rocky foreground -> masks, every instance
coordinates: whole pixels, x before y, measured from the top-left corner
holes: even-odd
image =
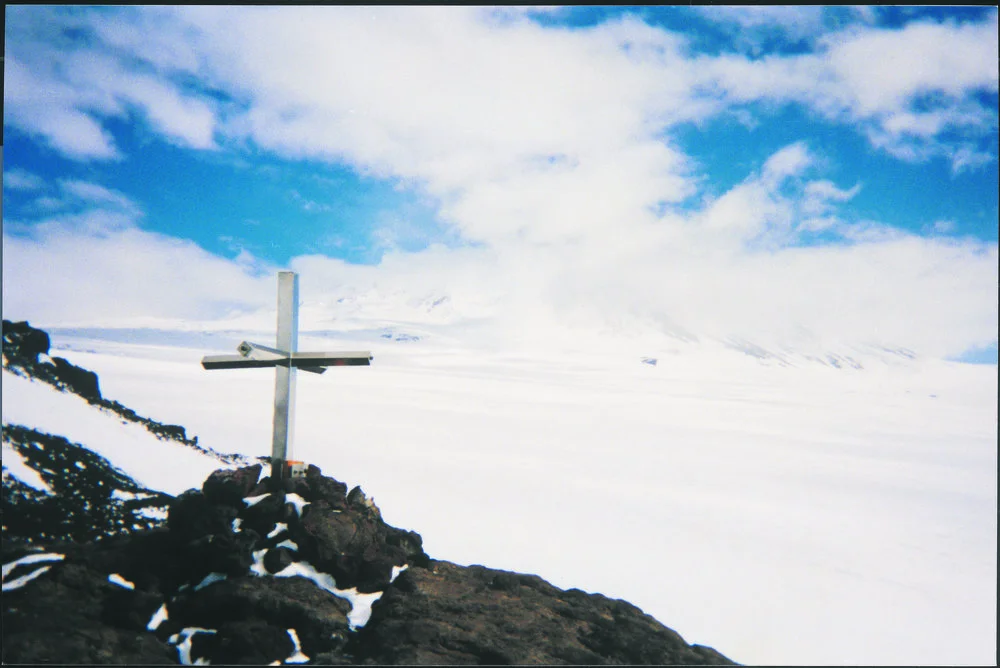
[[[475,566],[464,567],[427,557],[419,534],[389,526],[359,488],[351,489],[310,466],[306,477],[285,482],[277,492],[257,466],[215,471],[201,488],[170,499],[166,526],[91,542],[3,539],[3,663],[247,664],[294,663],[337,664],[734,664],[711,648],[686,643],[681,636],[627,602],[573,589],[562,591],[538,577]]]

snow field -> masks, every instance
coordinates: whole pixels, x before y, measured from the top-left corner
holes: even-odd
[[[639,363],[641,354],[505,354],[401,345],[373,349],[373,367],[332,369],[322,376],[299,374],[294,455],[374,497],[388,523],[420,532],[432,557],[538,574],[562,588],[575,587],[630,601],[692,641],[713,646],[738,662],[782,664],[982,664],[996,658],[997,368],[927,361],[897,367],[873,365],[863,371],[762,366],[750,358],[659,354],[656,367]],[[99,373],[105,394],[161,421],[181,423],[209,447],[256,456],[270,450],[273,373],[263,370],[205,372],[198,362],[205,351],[108,344],[94,353],[59,353]],[[359,342],[305,342],[300,349],[365,349]]]

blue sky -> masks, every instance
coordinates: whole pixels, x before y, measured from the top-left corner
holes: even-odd
[[[230,313],[257,307],[241,294],[280,267],[309,268],[325,280],[322,295],[402,292],[417,300],[448,293],[457,305],[506,304],[509,319],[546,309],[555,320],[629,317],[708,335],[787,339],[801,332],[829,341],[900,344],[935,355],[996,362],[997,134],[997,13],[995,8],[681,7],[517,9],[368,7],[61,8],[25,6],[6,9],[4,148],[4,306],[59,325],[93,324],[97,317],[196,320],[224,303]],[[163,277],[180,265],[210,287],[165,286]],[[29,276],[40,261],[51,269],[43,286]],[[180,289],[150,301],[140,295]],[[89,263],[73,247],[94,254]]]

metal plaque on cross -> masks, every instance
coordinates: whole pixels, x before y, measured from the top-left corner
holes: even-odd
[[[295,272],[285,271],[278,274],[277,324],[276,344],[274,348],[246,341],[241,342],[237,348],[238,355],[212,355],[203,357],[202,366],[207,370],[274,367],[276,372],[272,448],[272,478],[283,478],[286,474],[286,465],[289,459],[294,423],[294,407],[297,370],[321,374],[330,366],[343,366],[370,365],[373,358],[369,351],[349,352],[298,352],[297,347],[298,323],[298,276]]]

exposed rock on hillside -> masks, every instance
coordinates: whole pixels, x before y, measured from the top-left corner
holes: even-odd
[[[684,664],[688,665],[731,664],[729,660],[711,648],[687,644],[680,636],[631,604],[575,589],[563,591],[536,576],[491,569],[480,566],[461,567],[445,561],[432,561],[427,568],[411,568],[401,574],[373,608],[372,619],[359,638],[360,654],[386,664]]]
[[[60,357],[49,357],[50,339],[48,333],[30,326],[28,322],[13,322],[3,319],[3,366],[12,372],[48,383],[61,390],[78,395],[94,406],[114,413],[126,420],[140,424],[159,438],[172,440],[230,464],[239,464],[242,458],[232,455],[218,453],[198,445],[197,436],[189,439],[183,426],[164,424],[137,414],[117,401],[104,398],[101,393],[97,374],[77,366]]]
[[[423,550],[420,534],[386,525],[377,506],[357,487],[351,489],[310,465],[304,477],[278,483],[265,476],[263,464],[214,471],[201,486],[175,497],[143,487],[102,456],[64,438],[5,423],[2,522],[3,599],[1,660],[6,664],[315,663],[341,665],[422,664],[733,664],[712,649],[686,643],[680,636],[630,604],[574,589],[563,591],[535,576],[432,560]],[[199,447],[178,427],[159,424],[101,396],[97,375],[49,355],[49,335],[26,324],[3,321],[3,367],[80,395],[100,410],[110,410],[183,447]]]
[[[61,540],[68,541],[92,541],[154,528],[165,519],[165,509],[172,496],[143,487],[104,458],[88,449],[58,436],[54,436],[16,425],[3,425],[4,448],[11,447],[10,456],[19,456],[27,466],[38,473],[39,488],[32,487],[5,473],[3,484],[2,528],[4,537],[28,542]],[[5,451],[5,467],[9,464]]]
[[[432,560],[424,553],[420,535],[385,524],[378,509],[358,487],[352,490],[310,466],[305,478],[289,481],[278,491],[258,466],[213,472],[200,490],[191,490],[171,500],[166,527],[91,542],[3,540],[3,662],[8,663],[194,663],[264,664],[275,661],[337,664],[562,663],[732,664],[715,650],[693,645],[628,603],[576,590],[561,591],[538,577]],[[5,523],[18,510],[5,505]]]

